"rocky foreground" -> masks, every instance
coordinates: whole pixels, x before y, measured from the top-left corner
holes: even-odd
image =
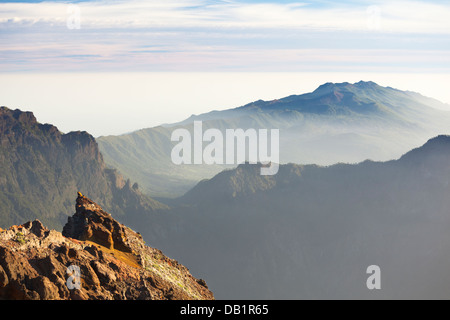
[[[82,299],[112,299],[116,300],[139,299],[150,299],[167,300],[214,299],[213,293],[209,290],[204,280],[194,278],[186,267],[167,257],[159,250],[146,246],[140,234],[114,220],[112,216],[91,200],[79,194],[76,203],[76,212],[65,225],[62,233],[48,229],[38,220],[31,221],[19,226],[13,226],[6,230],[0,230],[0,299]]]

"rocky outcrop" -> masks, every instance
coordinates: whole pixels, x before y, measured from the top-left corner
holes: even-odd
[[[125,243],[131,236],[131,229],[127,228],[112,218],[112,216],[91,200],[80,194],[79,195],[76,201],[76,212],[73,216],[68,218],[68,222],[64,227],[62,233],[64,236],[81,240],[88,240],[99,244],[107,248],[112,250],[116,249],[125,252],[133,252],[129,244]],[[137,236],[133,231],[133,237]]]
[[[0,299],[111,299],[119,300],[132,299],[214,299],[213,293],[209,290],[204,280],[194,278],[186,267],[167,257],[159,250],[146,246],[140,234],[114,220],[112,216],[91,200],[80,194],[76,202],[76,213],[70,218],[62,233],[47,229],[38,219],[19,226],[13,226],[6,230],[0,230]]]

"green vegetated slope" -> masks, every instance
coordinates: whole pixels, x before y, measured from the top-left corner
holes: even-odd
[[[94,138],[86,132],[74,132],[63,134],[53,125],[38,123],[32,112],[25,112],[0,107],[0,227],[7,227],[14,224],[20,224],[30,220],[39,219],[49,227],[61,230],[67,219],[73,212],[74,199],[78,190],[95,199],[111,212],[120,220],[126,220],[132,222],[141,215],[145,215],[165,206],[139,192],[138,185],[124,179],[116,170],[107,168]]]

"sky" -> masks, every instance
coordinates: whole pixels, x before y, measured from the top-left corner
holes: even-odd
[[[292,1],[250,0],[244,1],[222,0],[158,0],[34,1],[0,1],[0,105],[33,111],[41,122],[55,123],[62,131],[86,130],[95,135],[118,134],[167,122],[179,121],[190,115],[215,109],[233,108],[255,100],[276,98],[310,91],[324,82],[371,80],[381,84],[419,92],[450,104],[450,92],[447,88],[450,78],[450,1],[389,1],[385,0],[361,1]]]

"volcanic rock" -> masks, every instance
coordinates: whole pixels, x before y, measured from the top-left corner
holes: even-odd
[[[147,299],[170,300],[214,299],[213,293],[208,289],[204,280],[194,278],[186,267],[167,257],[159,250],[146,246],[140,234],[118,222],[93,201],[79,194],[76,203],[76,213],[68,219],[62,233],[48,229],[38,220],[32,221],[0,231],[0,299],[65,300],[76,299],[126,300]],[[78,274],[72,270],[80,270]]]

